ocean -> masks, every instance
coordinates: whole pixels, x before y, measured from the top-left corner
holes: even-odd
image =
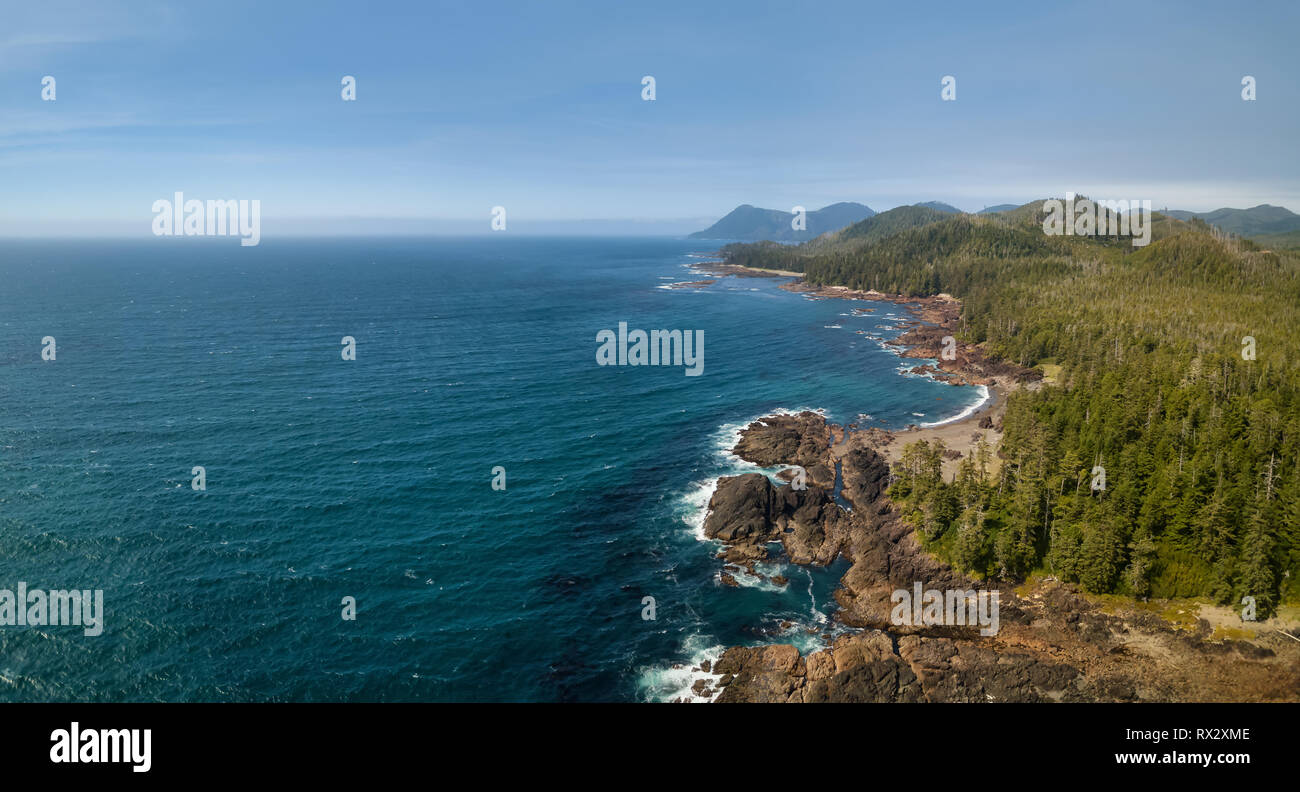
[[[728,453],[740,427],[774,411],[820,410],[831,420],[892,428],[951,419],[981,401],[984,392],[902,373],[922,361],[900,359],[878,341],[898,334],[908,312],[894,304],[811,298],[777,288],[785,279],[726,277],[705,288],[669,288],[709,277],[687,269],[717,244],[662,238],[522,238],[504,235],[477,238],[265,239],[255,248],[227,239],[0,241],[0,588],[104,590],[103,634],[88,637],[76,626],[0,626],[0,701],[663,701],[686,695],[693,665],[730,645],[783,642],[816,649],[829,631],[842,561],[825,570],[773,564],[790,582],[723,586],[717,546],[700,535],[704,507],[718,476],[757,469]],[[597,366],[597,332],[629,328],[703,331],[703,374],[687,377],[683,366]],[[355,361],[341,356],[343,336],[355,338]],[[206,490],[193,489],[194,467],[204,467]],[[55,360],[43,360],[44,338],[54,337]],[[343,619],[345,597],[355,598],[355,619]],[[643,619],[645,597],[654,597],[654,619]],[[504,468],[505,489],[493,489],[496,468]]]

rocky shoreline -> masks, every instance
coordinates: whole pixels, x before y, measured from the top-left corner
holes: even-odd
[[[760,465],[795,464],[806,470],[806,489],[798,490],[756,473],[719,479],[705,522],[705,535],[725,544],[720,557],[738,574],[769,557],[772,543],[791,564],[823,566],[842,556],[851,562],[836,592],[836,621],[857,631],[840,635],[824,649],[803,656],[792,644],[728,648],[695,685],[694,695],[720,702],[1013,701],[1300,701],[1300,645],[1267,633],[1254,641],[1213,641],[1208,621],[1183,630],[1138,607],[1109,612],[1071,586],[1047,578],[1013,590],[1007,585],[971,580],[925,552],[886,494],[888,463],[878,449],[880,430],[856,432],[827,424],[821,415],[807,412],[759,419],[744,430],[735,450],[741,457]],[[891,592],[918,582],[935,589],[1000,588],[1000,631],[987,638],[971,627],[898,626],[890,622]],[[848,510],[831,496],[837,469]]]
[[[718,702],[1055,701],[1300,701],[1300,645],[1271,632],[1252,640],[1215,641],[1206,619],[1178,626],[1139,606],[1106,609],[1070,585],[1049,579],[1031,581],[1013,590],[1010,583],[972,580],[927,553],[888,496],[889,466],[907,442],[933,436],[958,453],[951,466],[981,439],[996,448],[1007,394],[1020,387],[1037,388],[1041,376],[1035,371],[988,359],[978,346],[958,344],[955,360],[941,358],[942,338],[959,335],[961,304],[945,294],[920,300],[833,287],[811,287],[796,279],[781,288],[820,297],[891,301],[908,307],[919,319],[892,343],[905,348],[901,356],[939,360],[931,376],[956,384],[988,385],[992,398],[974,414],[948,424],[899,432],[828,424],[820,414],[776,415],[755,421],[742,431],[733,453],[766,469],[785,465],[777,484],[758,472],[719,479],[704,521],[704,535],[722,543],[723,582],[735,584],[735,575],[755,574],[754,566],[776,554],[793,564],[824,566],[841,557],[851,562],[836,591],[836,623],[854,629],[804,657],[792,644],[730,648],[700,673],[693,695]],[[986,638],[974,627],[902,626],[891,623],[891,593],[920,583],[927,589],[1000,589],[1000,631]]]
[[[820,286],[808,284],[799,273],[757,269],[715,261],[702,261],[689,265],[695,270],[717,277],[732,275],[742,277],[791,278],[778,288],[791,292],[826,299],[843,299],[894,303],[912,313],[915,318],[901,321],[907,331],[884,343],[899,348],[901,357],[912,359],[931,359],[938,362],[914,367],[910,372],[927,375],[950,384],[997,386],[1005,390],[1038,383],[1043,377],[1039,371],[988,358],[982,346],[958,342],[962,325],[960,301],[947,294],[919,297],[884,293],[873,290],[857,290],[839,286]],[[944,356],[944,338],[954,337],[953,354],[948,360]],[[870,313],[875,309],[857,308],[859,312]]]
[[[958,342],[962,325],[960,302],[946,293],[924,298],[885,294],[872,290],[856,290],[835,286],[811,286],[799,278],[780,286],[783,290],[825,298],[875,301],[899,304],[917,318],[901,322],[909,328],[896,338],[884,343],[901,348],[900,357],[915,359],[933,359],[938,363],[921,365],[911,369],[911,373],[924,373],[937,380],[959,385],[999,385],[1007,390],[1041,380],[1041,374],[1035,370],[988,358],[982,346]],[[944,358],[945,337],[954,338],[951,359]]]

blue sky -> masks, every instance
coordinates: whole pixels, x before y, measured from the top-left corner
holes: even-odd
[[[1300,212],[1300,48],[1298,3],[786,3],[115,3],[0,3],[0,234],[149,233],[152,202],[182,189],[188,198],[259,198],[265,231],[487,231],[491,206],[506,206],[511,230],[691,231],[744,203],[783,209],[856,199],[877,209],[938,199],[968,210],[1077,191],[1104,198],[1150,198],[1155,205],[1200,210],[1273,202]],[[957,77],[957,100],[940,101],[942,76]],[[1258,100],[1241,101],[1241,76],[1256,77]],[[342,102],[340,79],[357,78],[357,102]],[[57,101],[41,101],[41,78],[57,78]],[[641,76],[656,77],[657,100],[641,100]]]

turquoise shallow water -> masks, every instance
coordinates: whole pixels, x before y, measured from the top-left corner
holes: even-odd
[[[811,645],[825,625],[842,565],[827,570],[785,569],[789,586],[723,587],[713,545],[696,538],[702,509],[717,475],[752,469],[726,453],[739,426],[776,409],[819,408],[837,422],[866,413],[886,428],[949,418],[980,399],[977,391],[899,374],[902,361],[856,330],[892,337],[901,308],[879,303],[875,315],[853,316],[848,300],[815,300],[778,289],[779,280],[727,277],[705,290],[663,288],[702,277],[684,268],[708,243],[667,239],[502,238],[275,241],[244,249],[226,240],[0,242],[0,586],[104,589],[105,633],[87,638],[77,627],[0,627],[0,700],[652,700],[670,698],[690,681],[679,665],[728,644],[780,640]],[[704,375],[687,378],[682,368],[596,366],[596,333],[622,321],[634,328],[704,330]],[[41,338],[56,337],[57,361],[41,361]],[[207,468],[207,491],[189,488],[194,465]],[[340,338],[357,338],[357,360],[342,361]],[[357,599],[356,621],[339,618],[344,596]],[[643,596],[656,597],[656,620],[641,619]],[[497,465],[508,471],[505,492],[489,486]]]

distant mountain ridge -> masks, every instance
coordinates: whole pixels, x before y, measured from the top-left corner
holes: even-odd
[[[1283,207],[1262,204],[1248,209],[1222,208],[1208,212],[1197,213],[1183,210],[1170,210],[1165,213],[1180,220],[1200,219],[1227,232],[1247,237],[1268,234],[1280,234],[1300,230],[1300,216]]]
[[[875,211],[863,204],[852,202],[840,202],[806,213],[806,230],[798,231],[792,228],[793,214],[788,211],[765,209],[746,204],[739,206],[707,229],[691,234],[690,239],[727,239],[747,241],[807,241],[827,232],[835,231],[875,215]]]

